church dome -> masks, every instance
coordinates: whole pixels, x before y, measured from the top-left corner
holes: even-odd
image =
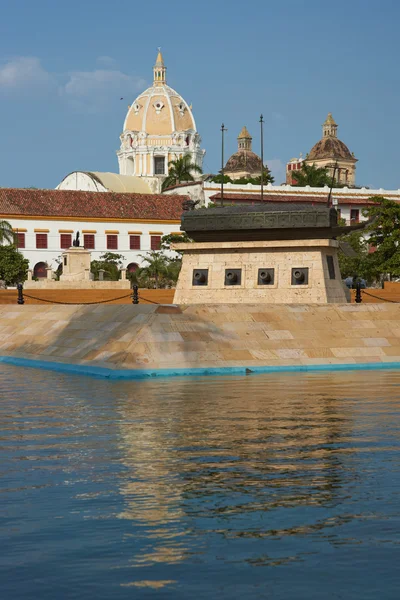
[[[325,158],[342,159],[352,159],[353,157],[350,151],[346,145],[342,141],[337,138],[333,137],[325,137],[315,144],[309,153],[307,160],[313,160]]]
[[[238,151],[231,156],[227,162],[224,169],[224,173],[232,178],[232,179],[244,177],[257,177],[261,175],[262,169],[262,162],[260,157],[252,151],[252,138],[246,127],[244,126],[238,136]]]
[[[261,173],[262,163],[261,159],[258,155],[251,151],[247,150],[239,150],[231,156],[227,162],[224,171],[227,174],[231,172],[234,173],[243,172],[243,171],[249,174],[260,175]]]
[[[154,74],[153,85],[138,96],[129,108],[124,125],[124,131],[142,132],[148,135],[170,135],[176,132],[196,131],[196,124],[190,107],[180,94],[166,84],[166,69],[160,50],[153,70]]]
[[[355,160],[354,157],[348,148],[341,140],[337,138],[337,129],[338,127],[331,113],[329,113],[323,125],[323,138],[313,146],[307,157],[307,161],[326,159],[335,159],[339,160],[342,159]]]

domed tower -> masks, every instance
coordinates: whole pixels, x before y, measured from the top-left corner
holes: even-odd
[[[166,83],[166,68],[160,48],[153,69],[153,85],[138,96],[130,107],[124,123],[120,149],[117,153],[119,164],[120,175],[132,175],[149,178],[157,182],[153,187],[154,191],[158,191],[161,185],[162,180],[168,173],[168,163],[189,153],[194,163],[202,167],[205,150],[200,149],[201,139],[197,131],[196,125],[191,108],[183,98]]]
[[[233,180],[242,178],[243,177],[248,178],[261,176],[262,168],[262,162],[260,157],[252,151],[252,138],[245,126],[244,126],[238,136],[238,150],[228,160],[224,169],[224,174],[228,176]]]
[[[337,134],[338,127],[331,113],[330,112],[322,126],[323,130],[323,136],[321,140],[315,144],[305,159],[306,164],[313,164],[320,168],[327,168],[329,172],[332,176],[336,162],[337,164],[335,178],[338,183],[350,186],[355,186],[355,178],[356,164],[357,160],[354,155],[342,141],[338,139]]]

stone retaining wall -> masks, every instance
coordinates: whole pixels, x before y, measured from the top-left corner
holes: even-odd
[[[87,306],[12,306],[0,305],[0,355],[114,369],[176,369],[278,366],[347,365],[400,362],[400,304],[377,304],[309,305],[206,305],[178,306],[171,305]]]

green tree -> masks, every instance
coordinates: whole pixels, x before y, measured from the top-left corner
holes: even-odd
[[[190,154],[187,154],[182,157],[168,163],[168,175],[162,183],[162,190],[164,190],[171,186],[185,182],[191,182],[195,180],[192,173],[202,173],[202,169],[196,164],[192,162],[192,158]]]
[[[15,234],[12,227],[10,223],[4,220],[0,220],[0,244],[8,243],[9,244],[13,244],[15,239]]]
[[[400,277],[400,203],[385,198],[381,196],[372,197],[373,204],[363,211],[363,215],[372,220],[371,224],[367,227],[366,232],[368,239],[368,243],[377,249],[368,255],[368,260],[370,269],[375,278],[379,278],[383,275],[388,274],[392,277]]]
[[[339,240],[347,243],[351,247],[355,254],[355,256],[349,256],[341,251],[338,254],[339,263],[342,279],[356,275],[370,281],[374,279],[370,266],[368,250],[368,243],[362,231],[355,231],[351,233],[340,237]]]
[[[244,177],[237,179],[233,181],[234,184],[238,184],[245,185],[249,183],[255,185],[261,185],[261,175],[257,177]],[[266,185],[270,183],[273,184],[275,180],[271,173],[271,172],[265,164],[263,175],[263,184]]]
[[[223,183],[222,182],[222,175],[220,172],[218,175],[214,176],[211,180],[211,182],[219,184]],[[234,182],[229,176],[225,175],[224,174],[223,181],[224,184],[229,183],[234,183]]]
[[[0,280],[4,280],[7,285],[12,285],[26,280],[29,266],[29,261],[17,250],[15,246],[11,244],[12,245],[6,245],[0,246]]]
[[[161,286],[163,278],[167,277],[169,262],[170,262],[166,255],[162,252],[153,250],[144,255],[140,255],[147,265],[138,269],[137,274],[138,281],[146,281],[148,286],[151,286],[157,289]]]
[[[327,168],[318,168],[315,164],[309,165],[303,162],[301,169],[293,172],[292,173],[293,182],[292,185],[300,187],[308,186],[314,187],[318,187],[331,186],[332,181],[332,177],[328,173]]]
[[[161,239],[161,250],[166,251],[171,251],[171,243],[189,243],[193,240],[185,233],[187,232],[182,232],[182,234],[168,234],[164,235]],[[177,254],[182,255],[182,252],[174,250]]]
[[[117,281],[120,277],[120,271],[122,267],[122,261],[125,260],[123,255],[111,252],[107,252],[99,257],[99,260],[95,260],[91,261],[91,271],[94,275],[94,279],[98,281],[99,274],[99,270],[105,270],[104,277],[106,280]]]

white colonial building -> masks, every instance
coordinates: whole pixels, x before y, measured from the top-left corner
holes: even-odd
[[[180,232],[180,219],[182,211],[182,203],[188,196],[176,195],[171,196],[58,190],[12,189],[2,188],[0,192],[0,218],[9,222],[16,233],[18,248],[29,261],[29,266],[35,277],[42,278],[47,277],[47,269],[56,270],[60,263],[62,251],[72,246],[75,235],[79,230],[81,246],[91,251],[91,259],[96,260],[107,251],[123,255],[122,267],[134,272],[143,261],[142,256],[151,250],[159,250],[162,235]]]

